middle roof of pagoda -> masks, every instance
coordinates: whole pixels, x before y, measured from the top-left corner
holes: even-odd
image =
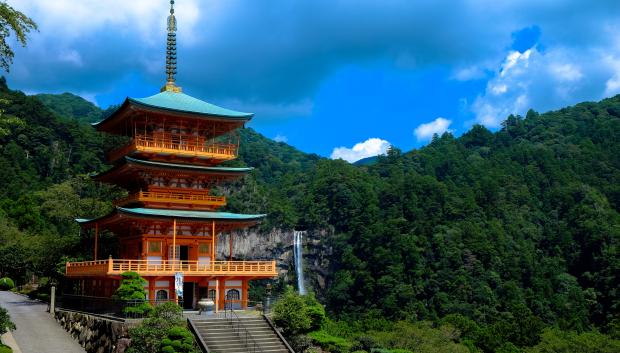
[[[116,125],[124,119],[129,111],[143,111],[175,116],[182,118],[194,118],[210,120],[216,120],[242,124],[250,120],[254,114],[236,111],[214,105],[180,92],[165,91],[149,97],[143,98],[135,98],[127,97],[121,106],[103,120],[92,124],[96,128],[101,131],[110,131],[114,130]]]
[[[240,177],[254,169],[253,167],[219,167],[194,165],[163,162],[144,160],[125,156],[122,161],[110,169],[106,171],[93,176],[93,179],[102,182],[118,182],[118,178],[129,173],[136,171],[148,170],[165,171],[171,172],[178,176],[189,175],[208,175],[225,179],[232,179]],[[131,178],[121,178],[121,181],[128,183],[134,179]]]

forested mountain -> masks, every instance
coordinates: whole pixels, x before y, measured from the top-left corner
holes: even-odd
[[[86,123],[92,123],[100,120],[102,112],[101,109],[92,103],[79,96],[69,93],[65,93],[61,94],[37,94],[35,97],[37,98],[51,110],[59,116],[61,117],[70,118]]]
[[[620,95],[597,103],[585,103],[548,113],[528,112],[527,117],[509,116],[497,133],[477,125],[458,139],[449,134],[435,137],[429,145],[406,153],[393,149],[370,165],[358,166],[308,155],[282,143],[273,142],[250,129],[242,129],[240,159],[230,164],[245,164],[258,168],[238,185],[229,202],[229,210],[270,213],[262,229],[277,227],[287,229],[330,229],[334,235],[321,240],[334,251],[326,291],[317,294],[333,317],[360,323],[406,320],[412,322],[425,321],[457,328],[459,333],[446,334],[453,342],[486,352],[515,352],[555,338],[544,328],[580,332],[597,329],[619,339],[620,335]],[[71,219],[78,216],[92,216],[106,212],[111,199],[121,191],[92,183],[85,174],[104,169],[103,152],[106,141],[90,127],[69,118],[67,111],[53,113],[35,98],[9,90],[3,81],[0,91],[4,112],[0,121],[0,191],[0,272],[23,280],[27,274],[58,275],[49,269],[64,257],[88,257],[83,245],[90,240],[81,238]],[[112,239],[105,239],[101,242],[112,251]]]

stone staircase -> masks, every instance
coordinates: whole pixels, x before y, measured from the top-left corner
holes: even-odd
[[[191,322],[194,327],[195,332],[204,343],[210,353],[246,353],[250,352],[263,353],[292,353],[272,327],[263,317],[248,318],[244,317],[232,322],[223,318],[197,319],[192,319]],[[234,325],[240,325],[238,331]],[[246,338],[247,334],[248,331],[250,337]]]

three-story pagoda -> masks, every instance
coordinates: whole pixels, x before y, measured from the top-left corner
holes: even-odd
[[[237,158],[239,138],[235,131],[251,119],[253,114],[234,111],[213,105],[185,94],[175,85],[176,61],[176,21],[171,0],[171,10],[168,18],[167,81],[160,93],[146,98],[127,98],[121,106],[107,118],[93,125],[98,131],[127,137],[129,142],[108,153],[107,157],[113,168],[94,177],[98,181],[117,185],[128,190],[128,196],[115,202],[115,208],[110,214],[96,219],[77,219],[82,227],[95,229],[94,261],[66,263],[66,277],[80,280],[82,295],[111,296],[120,283],[120,275],[127,271],[137,272],[148,281],[147,293],[150,300],[176,300],[175,277],[183,279],[183,301],[185,309],[194,307],[199,298],[211,297],[222,310],[226,301],[236,307],[247,308],[248,282],[254,279],[277,277],[275,261],[237,261],[216,259],[217,236],[222,233],[255,225],[266,215],[258,214],[237,214],[219,211],[226,203],[226,197],[210,195],[210,190],[220,183],[240,178],[253,168],[235,168],[218,166],[223,162]],[[111,231],[117,236],[120,244],[119,258],[100,259],[98,252],[99,233],[104,230]]]

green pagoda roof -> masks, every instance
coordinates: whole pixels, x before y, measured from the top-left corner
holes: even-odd
[[[143,208],[129,208],[117,207],[118,211],[124,213],[145,216],[167,217],[174,218],[186,218],[204,220],[257,220],[265,217],[267,214],[240,214],[225,212],[196,211],[184,210],[159,209]]]
[[[254,113],[247,113],[235,111],[220,107],[203,101],[180,92],[175,92],[165,91],[158,94],[144,98],[128,98],[131,102],[153,108],[158,108],[190,113],[195,113],[214,116],[245,120],[252,117]]]
[[[74,220],[81,224],[86,224],[114,218],[116,216],[131,216],[147,218],[173,218],[189,220],[206,221],[236,221],[247,222],[258,221],[266,216],[266,214],[240,214],[225,212],[196,211],[188,210],[155,209],[151,208],[126,208],[117,206],[111,213],[105,216],[93,219],[88,219],[78,218]]]
[[[143,160],[125,156],[125,160],[130,163],[141,164],[141,165],[158,167],[176,169],[184,169],[194,171],[214,172],[237,173],[246,173],[253,170],[253,167],[220,167],[204,166],[172,163],[162,162]]]
[[[239,112],[214,105],[180,92],[165,91],[149,97],[141,98],[135,98],[127,97],[120,107],[106,118],[98,122],[91,124],[96,127],[102,125],[107,122],[113,120],[118,113],[129,105],[138,106],[148,109],[161,110],[171,112],[217,118],[226,120],[241,121],[246,121],[252,118],[254,114],[252,113]]]

